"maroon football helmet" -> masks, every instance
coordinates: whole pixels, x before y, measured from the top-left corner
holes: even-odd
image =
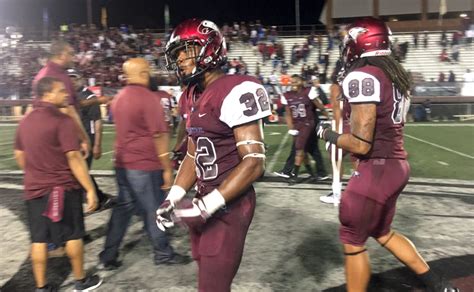
[[[344,38],[341,49],[341,57],[343,64],[343,68],[348,69],[356,59],[372,56],[386,56],[391,54],[390,43],[390,38],[392,34],[390,29],[383,21],[370,17],[357,20],[353,23],[347,26],[346,31],[346,35]]]
[[[174,29],[166,46],[165,50],[166,62],[166,66],[168,70],[175,71],[180,81],[186,85],[194,81],[206,71],[212,69],[222,66],[227,60],[227,53],[225,40],[218,28],[216,24],[209,20],[189,19],[181,23]],[[177,64],[178,53],[183,49],[186,50],[187,56],[194,56],[196,66],[191,74],[184,75]],[[199,45],[199,51],[195,54],[191,52],[195,45]]]

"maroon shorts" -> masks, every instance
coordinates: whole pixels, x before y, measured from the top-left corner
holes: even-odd
[[[220,211],[208,220],[202,231],[190,230],[192,253],[193,258],[197,261],[199,270],[198,275],[198,291],[230,291],[230,287],[239,267],[243,253],[244,245],[249,226],[252,220],[256,203],[255,192],[253,186],[236,201],[229,205],[227,209]]]
[[[298,135],[296,136],[295,147],[296,150],[305,150],[308,143],[310,139],[311,135],[316,135],[314,121],[313,123],[309,122],[305,123],[301,124],[295,125],[295,129],[299,131]]]
[[[389,231],[395,212],[397,198],[408,182],[410,169],[407,160],[389,159],[372,159],[360,161],[357,170],[359,174],[351,178],[346,189],[342,194],[339,212],[339,219],[341,224],[339,232],[340,239],[342,243],[358,246],[363,246],[369,237],[377,238],[386,235]]]

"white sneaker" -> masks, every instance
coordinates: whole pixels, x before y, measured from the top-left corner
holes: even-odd
[[[276,171],[272,173],[275,174],[277,176],[282,177],[287,179],[290,178],[290,174],[286,173],[282,171]]]
[[[327,204],[332,204],[336,206],[338,206],[340,203],[340,197],[335,195],[331,192],[330,194],[324,196],[320,196],[320,201]]]

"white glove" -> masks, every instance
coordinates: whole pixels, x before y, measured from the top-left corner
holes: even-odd
[[[159,229],[163,231],[174,226],[174,223],[172,219],[172,212],[177,203],[186,195],[186,191],[180,186],[175,185],[171,187],[171,188],[166,199],[159,207],[156,212],[157,217],[156,222]]]
[[[299,133],[299,131],[295,129],[292,129],[288,131],[288,134],[292,136],[297,136]]]

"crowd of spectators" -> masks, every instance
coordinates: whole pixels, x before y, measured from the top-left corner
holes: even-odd
[[[31,85],[32,79],[46,61],[48,52],[39,46],[30,47],[26,49],[20,45],[12,48],[4,49],[6,50],[0,59],[0,97],[9,97],[16,98],[19,96],[28,96],[31,91]],[[16,67],[20,71],[11,70]],[[13,57],[18,55],[18,58]]]
[[[94,26],[90,28],[84,25],[68,25],[67,28],[53,33],[51,40],[61,39],[70,43],[75,49],[75,59],[76,69],[86,77],[90,86],[118,87],[122,85],[122,71],[121,66],[124,61],[131,57],[144,57],[158,68],[163,65],[162,59],[163,41],[155,39],[149,31],[137,33],[127,26],[105,30],[99,30]],[[28,97],[31,90],[31,82],[34,76],[47,60],[48,52],[40,47],[33,47],[25,43],[21,43],[11,53],[15,58],[2,59],[3,68],[0,72],[1,79],[0,92],[4,97],[11,94],[4,94],[4,90],[19,90],[18,95],[22,97]],[[20,71],[12,73],[8,64],[17,59]],[[171,76],[162,77],[163,84],[169,84],[176,80]]]

